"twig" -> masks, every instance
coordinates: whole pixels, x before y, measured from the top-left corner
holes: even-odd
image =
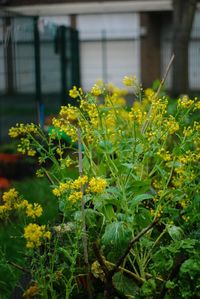
[[[174,59],[175,57],[175,55],[173,54],[168,64],[165,72],[163,77],[161,81],[158,89],[154,96],[154,98],[155,100],[158,96],[161,90],[161,89],[163,86],[168,74],[171,67]],[[148,118],[144,123],[142,127],[141,132],[144,133],[148,125],[148,121],[149,123]],[[149,110],[148,115],[149,117],[152,109],[152,104]]]
[[[163,86],[165,82],[170,69],[172,64],[175,57],[175,56],[173,53],[172,56],[168,64],[165,72],[163,77],[161,81],[158,89],[154,97],[157,98],[159,94],[161,89]]]
[[[122,264],[126,257],[129,253],[134,244],[156,224],[159,220],[159,218],[156,218],[150,225],[145,228],[136,236],[130,241],[126,249],[122,255],[118,260],[115,265],[113,263],[113,270],[108,270],[106,263],[108,262],[104,260],[97,245],[97,243],[94,243],[93,246],[94,252],[101,267],[105,275],[105,279],[104,288],[105,288],[104,293],[104,299],[109,299],[111,295],[115,290],[112,279],[115,273],[120,270],[123,270],[123,268],[119,266]],[[138,282],[143,283],[142,279],[139,278],[133,275],[135,279],[137,278]],[[122,294],[121,295],[125,298],[127,297]]]
[[[115,265],[115,266],[110,272],[112,275],[117,271],[119,267],[123,262],[126,257],[129,253],[134,244],[145,234],[154,226],[156,225],[159,220],[159,218],[158,218],[154,220],[150,225],[145,228],[136,236],[130,241],[127,247],[127,248],[120,258],[118,260]]]
[[[84,192],[84,187],[82,184],[80,190],[82,193],[81,206],[82,224],[82,238],[84,254],[84,261],[88,271],[87,275],[88,293],[88,298],[90,299],[92,298],[91,285],[89,274],[89,268],[88,249],[87,231],[86,226],[85,217],[84,198],[83,194]],[[79,176],[82,177],[83,175],[83,160],[82,151],[81,132],[79,127],[78,129],[78,158],[79,172]]]
[[[25,273],[30,273],[30,271],[28,269],[24,268],[21,266],[13,262],[9,261],[8,260],[8,264],[9,264],[19,270]]]
[[[53,186],[54,184],[54,183],[52,179],[46,170],[44,170],[46,176],[49,181]]]

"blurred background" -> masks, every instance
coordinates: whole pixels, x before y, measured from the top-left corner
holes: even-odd
[[[168,91],[177,95],[188,91],[196,95],[200,93],[200,8],[198,1],[190,0],[142,0],[116,1],[46,0],[41,1],[21,0],[0,0],[0,143],[6,142],[8,138],[7,134],[10,127],[18,122],[38,122],[43,125],[47,116],[57,113],[60,105],[69,101],[67,91],[74,85],[82,86],[83,90],[87,91],[92,87],[96,80],[102,79],[106,83],[111,82],[122,88],[122,78],[126,75],[135,75],[145,88],[150,87],[155,80],[162,78],[173,52],[176,56],[175,60],[164,85]]]

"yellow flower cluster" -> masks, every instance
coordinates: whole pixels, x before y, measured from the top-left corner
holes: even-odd
[[[68,199],[72,204],[76,203],[76,202],[81,200],[83,196],[83,192],[79,191],[74,191],[68,196]]]
[[[72,182],[70,186],[72,188],[70,189],[77,190],[78,190],[85,185],[88,181],[88,178],[85,174],[84,176],[80,176]]]
[[[17,205],[19,200],[18,196],[18,192],[13,188],[8,191],[3,193],[2,198],[2,204],[0,206],[0,218],[7,216],[9,212],[13,210],[14,209],[16,209],[16,205]]]
[[[0,218],[7,216],[8,216],[9,212],[24,209],[27,216],[32,218],[34,219],[41,216],[43,211],[42,207],[37,203],[31,204],[26,200],[22,200],[15,188],[13,188],[3,194],[2,199],[3,203],[4,204],[0,205]]]
[[[38,131],[37,126],[36,128],[35,124],[31,123],[32,124],[16,124],[16,127],[14,127],[10,128],[9,133],[8,133],[11,138],[15,138],[20,136],[22,135],[26,135],[30,133],[31,134],[36,134]]]
[[[173,134],[179,130],[179,124],[171,114],[167,120],[165,120],[165,126],[166,130],[168,133],[169,134]]]
[[[76,86],[72,86],[74,87],[70,90],[69,91],[69,96],[75,99],[75,98],[79,97],[79,93],[80,94]]]
[[[164,148],[160,148],[157,153],[157,155],[161,157],[163,160],[167,162],[171,160],[172,158],[170,152],[165,150]]]
[[[194,104],[194,100],[189,99],[188,96],[184,95],[186,96],[184,96],[178,100],[178,107],[185,108],[183,109],[188,109]]]
[[[28,136],[31,135],[35,134],[35,136],[38,132],[38,128],[32,123],[30,124],[16,124],[16,126],[11,128],[10,127],[9,133],[8,133],[11,138],[15,138],[20,137],[20,142],[17,149],[19,153],[26,154],[29,156],[33,156],[37,153],[36,152],[32,146]]]
[[[129,116],[131,120],[132,120],[140,125],[145,121],[147,117],[147,113],[146,111],[142,111],[142,110],[136,102],[132,108],[131,107],[131,112],[129,112]]]
[[[74,106],[72,106],[69,104],[66,106],[61,106],[61,109],[59,113],[60,117],[69,121],[70,122],[76,120],[77,120],[78,112],[78,108]]]
[[[107,185],[107,183],[105,179],[101,178],[94,178],[94,177],[89,181],[88,186],[86,190],[87,193],[94,193],[99,194],[104,192]]]
[[[58,187],[53,189],[52,191],[55,196],[60,197],[65,194],[66,194],[68,200],[73,203],[73,204],[82,199],[84,192],[88,193],[99,194],[104,192],[106,187],[107,183],[105,179],[99,177],[95,178],[94,177],[90,179],[85,175],[79,177],[73,181],[69,181],[64,183],[60,183]]]
[[[94,84],[94,85],[91,89],[91,94],[95,96],[98,96],[102,94],[102,91],[99,85],[98,84]]]
[[[125,86],[133,86],[135,84],[136,80],[136,76],[135,76],[129,75],[131,76],[124,76],[123,80],[122,81]]]
[[[167,111],[168,100],[165,98],[161,98],[163,99],[153,99],[152,101],[152,105],[151,105],[149,118],[153,121],[157,123],[159,118],[161,122],[161,120],[166,113]]]
[[[53,189],[52,192],[55,196],[59,197],[64,193],[70,189],[71,183],[72,182],[67,181],[69,182],[64,182],[66,183],[62,182],[60,183],[59,186]]]
[[[32,248],[39,247],[41,244],[42,240],[47,239],[45,240],[49,240],[51,237],[51,232],[46,230],[46,226],[44,225],[40,225],[33,223],[29,223],[24,229],[24,237],[26,240],[26,247],[28,248]]]
[[[26,212],[27,216],[32,218],[35,219],[36,217],[40,217],[42,214],[43,210],[41,206],[42,205],[37,204],[39,203],[35,203],[33,204],[28,204],[26,208]]]
[[[62,119],[58,118],[53,118],[52,123],[54,127],[58,129],[62,132],[69,136],[72,140],[73,142],[77,141],[78,137],[77,136],[77,128],[67,120],[60,118]]]
[[[35,156],[36,152],[32,147],[31,144],[30,140],[27,138],[23,138],[23,137],[20,139],[20,143],[19,143],[17,148],[18,152],[22,153],[23,154],[27,154],[29,156]]]

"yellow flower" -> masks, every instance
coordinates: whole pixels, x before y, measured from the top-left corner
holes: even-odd
[[[83,195],[84,194],[80,191],[75,191],[73,192],[69,195],[68,200],[73,203],[75,203],[80,200],[82,199]]]
[[[200,101],[199,101],[195,103],[195,110],[200,110]]]
[[[37,203],[33,203],[35,204],[28,204],[26,208],[26,212],[27,216],[32,218],[35,219],[36,217],[40,217],[42,214],[43,210],[41,206]]]
[[[70,90],[69,89],[69,93],[70,97],[75,98],[77,98],[79,95],[79,91],[78,91],[76,86],[72,86],[74,87]]]
[[[102,94],[101,88],[96,84],[93,84],[95,85],[91,88],[91,92],[94,96],[98,96]]]
[[[65,161],[65,163],[66,167],[70,167],[73,163],[72,159],[68,157]]]
[[[136,80],[136,79],[135,75],[134,78],[131,74],[130,76],[125,76],[122,81],[125,86],[133,86]]]
[[[27,155],[30,156],[35,156],[36,155],[36,151],[34,149],[30,149],[27,151]]]
[[[78,115],[78,111],[77,107],[72,106],[69,104],[66,106],[61,106],[61,111],[60,109],[59,115],[66,120],[68,120],[70,122],[76,120]]]
[[[46,228],[45,225],[43,225],[41,226],[34,223],[29,223],[24,229],[24,236],[27,242],[26,245],[27,248],[33,248],[38,247],[41,245],[42,239],[50,239],[51,235],[52,234],[48,231],[45,231]]]
[[[63,150],[60,149],[62,148],[57,148],[56,151],[57,154],[61,156],[63,155]]]
[[[88,178],[85,174],[84,176],[77,177],[79,178],[73,181],[75,182],[71,183],[71,188],[75,190],[77,190],[81,188],[83,186],[88,182]]]
[[[52,192],[55,196],[59,197],[71,188],[71,184],[73,184],[69,181],[65,182],[61,182],[58,187],[57,187],[52,190]]]
[[[179,107],[183,108],[188,109],[194,104],[194,100],[189,99],[188,96],[184,95],[186,96],[184,96],[178,100],[178,107]]]
[[[165,122],[166,130],[167,130],[169,134],[173,134],[177,131],[179,130],[179,123],[177,122],[176,121],[174,117],[170,115],[169,117]]]
[[[11,138],[15,138],[21,135],[34,134],[36,134],[38,130],[36,126],[34,126],[36,125],[32,123],[30,124],[16,124],[16,127],[14,127],[10,128],[9,133],[8,133]]]
[[[60,192],[59,188],[54,188],[52,191],[53,194],[58,197],[61,196],[61,190]]]
[[[18,193],[15,188],[13,188],[11,189],[3,194],[2,199],[6,204],[11,204],[17,199],[18,195]]]
[[[107,183],[105,179],[101,178],[93,178],[89,181],[88,188],[86,190],[87,193],[103,193],[106,187]]]

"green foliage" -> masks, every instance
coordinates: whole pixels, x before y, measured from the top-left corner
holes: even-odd
[[[39,220],[33,219],[40,224],[48,224],[51,235],[51,240],[43,240],[36,248],[26,249],[31,262],[31,274],[38,288],[38,298],[85,298],[91,292],[95,298],[109,297],[114,299],[118,297],[133,298],[195,298],[199,293],[199,230],[198,226],[200,213],[199,180],[200,176],[198,164],[200,158],[199,151],[200,145],[199,124],[194,117],[200,107],[200,103],[197,99],[193,100],[186,96],[173,102],[168,99],[164,91],[159,96],[156,92],[159,82],[154,84],[155,91],[151,89],[143,90],[134,77],[124,77],[124,83],[133,89],[134,94],[138,96],[138,101],[134,101],[132,107],[127,107],[123,98],[124,92],[115,87],[96,83],[88,94],[84,94],[80,88],[73,87],[69,95],[79,100],[79,107],[70,105],[62,106],[58,118],[54,119],[51,134],[46,133],[34,125],[20,125],[10,130],[10,136],[19,138],[19,150],[30,155],[38,153],[38,161],[41,167],[38,175],[45,175],[49,181],[49,185],[42,193],[40,202],[45,207],[43,215]],[[30,193],[30,202],[34,202],[40,189],[38,182],[33,199]],[[71,138],[71,145],[62,138],[63,134]],[[46,218],[48,214],[53,215],[53,211],[57,211],[54,218]],[[29,237],[36,237],[34,231]]]

